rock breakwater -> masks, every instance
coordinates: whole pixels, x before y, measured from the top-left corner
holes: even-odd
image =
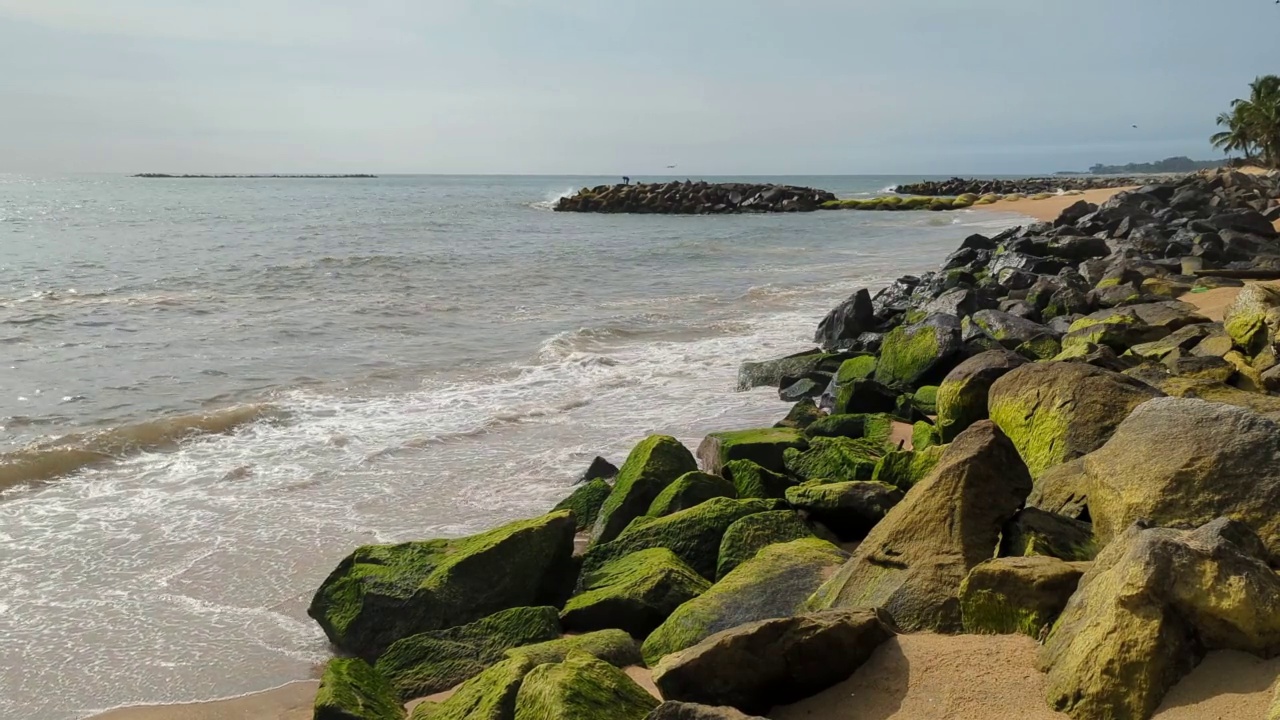
[[[925,181],[897,186],[894,191],[900,194],[930,196],[958,196],[967,194],[982,195],[996,194],[1001,195],[1013,194],[1032,195],[1043,193],[1051,194],[1075,190],[1079,191],[1139,186],[1159,181],[1169,181],[1178,176],[1133,176],[1129,177],[1110,176],[1106,177],[1058,177],[1011,179],[999,179],[953,178],[941,181]]]
[[[813,188],[771,184],[684,182],[605,185],[582,189],[577,193],[559,200],[554,209],[563,212],[634,213],[647,214],[699,214],[807,212],[819,209],[823,203],[835,200],[835,195],[827,191]]]

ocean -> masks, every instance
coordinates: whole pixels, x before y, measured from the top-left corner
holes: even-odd
[[[317,584],[356,545],[471,533],[551,508],[597,454],[620,464],[632,444],[651,432],[673,434],[693,449],[708,431],[772,424],[789,409],[772,389],[733,392],[738,364],[811,348],[814,327],[827,310],[859,287],[877,287],[902,274],[930,270],[970,232],[994,233],[1019,219],[980,211],[707,216],[581,215],[549,211],[556,197],[615,178],[569,177],[394,176],[360,180],[142,179],[114,176],[0,176],[0,653],[0,717],[70,720],[120,705],[201,700],[242,694],[313,676],[330,649],[304,610]],[[769,177],[857,198],[922,177]]]

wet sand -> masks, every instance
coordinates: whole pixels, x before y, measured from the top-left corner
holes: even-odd
[[[1085,200],[1091,203],[1099,204],[1124,191],[1135,188],[1131,186],[1125,187],[1089,190],[1079,195],[1060,195],[1038,200],[1028,198],[1016,201],[1001,200],[989,205],[975,206],[972,210],[1021,214],[1046,222],[1055,220],[1063,210],[1081,200]]]
[[[260,693],[224,700],[192,704],[140,706],[115,710],[94,717],[93,720],[311,720],[313,713],[313,704],[318,684],[315,680],[294,683]]]
[[[1223,321],[1225,311],[1231,304],[1239,293],[1241,288],[1235,287],[1223,287],[1196,293],[1186,293],[1178,299],[1195,306],[1200,313],[1212,321],[1219,322]],[[1280,281],[1267,281],[1257,283],[1280,290]],[[1247,281],[1246,284],[1256,284]]]

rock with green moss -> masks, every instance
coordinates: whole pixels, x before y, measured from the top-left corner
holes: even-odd
[[[583,532],[594,526],[600,510],[612,490],[612,486],[602,479],[595,478],[580,486],[572,493],[555,507],[554,511],[568,510],[573,511],[578,531]]]
[[[788,450],[786,454],[786,471],[804,480],[850,481],[871,479],[878,460],[887,452],[882,443],[866,438],[826,437],[811,438],[808,450]]]
[[[1224,314],[1224,327],[1236,347],[1248,355],[1256,354],[1269,345],[1274,344],[1277,328],[1280,328],[1280,290],[1262,285],[1252,284],[1242,288]]]
[[[827,406],[833,415],[865,413],[891,413],[896,411],[901,393],[874,380],[857,380],[841,385],[835,384],[827,391],[831,394]],[[828,402],[828,394],[823,394],[824,403]]]
[[[702,595],[683,605],[645,640],[642,649],[647,664],[652,667],[665,656],[692,646],[714,634],[749,622],[792,615],[800,611],[811,594],[849,555],[829,542],[815,538],[806,538],[785,543],[769,545],[729,573]]]
[[[402,720],[407,715],[390,682],[366,662],[358,658],[338,658],[330,661],[325,668],[314,703],[314,719],[319,720]]]
[[[572,572],[575,523],[572,513],[564,511],[512,523],[479,535],[450,540],[436,540],[361,547],[344,559],[320,586],[307,612],[319,623],[332,643],[345,651],[372,660],[395,641],[417,634],[466,624],[505,609],[542,604],[542,599],[556,597],[564,578]]]
[[[953,366],[953,361],[963,348],[959,318],[950,315],[935,314],[918,323],[895,328],[885,336],[874,379],[885,385],[905,390],[909,390],[942,378]]]
[[[918,388],[911,396],[912,403],[919,411],[925,415],[932,415],[936,414],[937,397],[938,386],[929,385]]]
[[[986,351],[964,361],[951,371],[940,385],[937,396],[937,425],[941,442],[948,442],[973,423],[988,417],[988,394],[991,386],[995,381],[1015,368],[1025,364],[1025,359],[1004,349]]]
[[[434,694],[454,687],[501,660],[507,649],[559,638],[561,630],[558,611],[552,607],[523,607],[503,611],[470,624],[412,636],[393,643],[377,661],[375,668],[392,683],[401,701]]]
[[[565,628],[571,631],[582,632],[614,628],[621,629],[638,638],[643,638],[664,621],[677,607],[700,594],[710,587],[710,582],[698,574],[666,548],[651,548],[615,560],[594,571],[584,574],[580,582],[582,591],[569,600],[560,616]]]
[[[639,644],[631,635],[621,629],[607,629],[578,635],[571,635],[555,640],[507,650],[506,657],[524,660],[535,666],[541,664],[562,662],[572,652],[581,652],[589,654],[618,668],[642,664],[642,658]]]
[[[572,653],[561,663],[539,665],[526,675],[517,695],[514,720],[642,720],[660,703],[623,671],[586,653]]]
[[[879,413],[867,414],[843,414],[827,416],[810,425],[805,431],[807,438],[823,437],[866,438],[887,448],[892,434],[895,417],[887,413]]]
[[[805,398],[795,403],[784,419],[774,425],[778,428],[788,428],[802,430],[806,428],[813,422],[824,416],[812,398]]]
[[[1172,354],[1180,354],[1188,352],[1202,341],[1212,330],[1213,326],[1207,325],[1188,325],[1157,341],[1135,345],[1129,349],[1128,353],[1134,356],[1152,360],[1163,360]]]
[[[1039,335],[1016,347],[1015,351],[1020,355],[1034,361],[1051,360],[1061,352],[1061,345],[1057,339],[1049,335]]]
[[[1090,524],[1077,519],[1045,511],[1035,507],[1028,507],[1021,510],[1005,525],[1002,535],[1000,554],[1004,556],[1049,556],[1068,561],[1091,561],[1097,552]]]
[[[790,505],[831,530],[842,540],[862,539],[903,497],[903,492],[895,486],[881,482],[856,481],[835,483],[809,483],[788,489],[786,499]]]
[[[761,549],[773,545],[815,536],[813,530],[795,511],[787,510],[759,513],[742,518],[730,525],[721,541],[716,576],[719,580],[743,563],[754,557]]]
[[[897,451],[886,454],[878,463],[872,477],[875,482],[889,484],[903,491],[909,490],[931,472],[941,459],[945,446],[927,444],[923,450]]]
[[[803,449],[807,444],[801,431],[788,428],[765,428],[747,430],[712,433],[705,438],[698,448],[697,455],[704,469],[710,473],[720,473],[726,463],[736,460],[750,460],[772,471],[782,471],[785,451],[792,448]]]
[[[920,421],[913,424],[912,429],[912,448],[917,451],[922,451],[935,446],[942,444],[940,429],[935,424],[925,421]]]
[[[517,694],[525,677],[536,665],[525,658],[509,658],[490,667],[480,674],[464,683],[446,700],[440,703],[424,702],[416,707],[409,720],[512,720],[515,713]]]
[[[835,375],[837,384],[846,384],[856,380],[861,380],[870,378],[874,375],[878,361],[874,355],[863,355],[844,361]]]
[[[997,310],[982,310],[965,319],[967,323],[971,323],[968,334],[981,333],[995,340],[1008,349],[1012,350],[1024,344],[1043,336],[1052,337],[1052,332],[1045,326],[1022,317]]]
[[[613,541],[594,545],[588,550],[583,559],[582,577],[585,578],[608,563],[639,551],[657,547],[666,547],[702,576],[709,579],[714,579],[721,540],[728,527],[738,520],[751,514],[776,509],[777,502],[759,499],[737,500],[714,498],[695,507],[656,519],[648,518],[629,527]]]
[[[1106,346],[1118,353],[1123,353],[1133,346],[1154,342],[1166,337],[1174,331],[1169,326],[1148,324],[1137,313],[1132,306],[1101,311],[1075,321],[1061,340],[1061,348],[1065,352],[1076,346],[1089,344]]]
[[[812,350],[777,359],[759,362],[744,362],[739,368],[737,390],[744,391],[756,387],[769,386],[777,388],[785,378],[798,378],[820,370],[835,371],[847,355],[833,354]]]
[[[794,485],[795,481],[786,475],[769,470],[750,460],[735,460],[725,464],[722,470],[725,476],[733,485],[738,498],[743,499],[755,498],[762,499],[772,499],[784,497],[786,489]]]
[[[1052,362],[1027,364],[1006,374],[992,385],[989,394],[989,413],[991,418],[1013,442],[1034,477],[1051,467],[1084,455],[1102,446],[1133,409],[1145,401],[1164,395],[1159,390],[1122,374],[1079,363]]]
[[[964,632],[974,634],[1024,634],[1039,640],[1061,612],[1076,589],[1080,578],[1088,563],[1070,563],[1048,556],[995,558],[977,565],[968,575],[960,586],[960,603]]]
[[[737,498],[737,492],[733,484],[724,478],[699,471],[684,474],[665,489],[654,501],[646,514],[652,517],[659,517],[690,508],[715,497]]]
[[[633,449],[618,474],[613,489],[601,508],[592,535],[593,542],[607,542],[618,536],[633,519],[647,513],[653,502],[663,490],[681,476],[698,469],[696,461],[690,452],[672,436],[655,435],[647,438]]]

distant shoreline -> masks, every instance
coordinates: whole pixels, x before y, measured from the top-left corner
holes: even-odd
[[[141,173],[130,176],[136,178],[161,179],[376,179],[378,175],[366,174],[247,174],[242,175],[230,174],[212,174],[208,175],[196,174],[186,174],[180,175],[157,173]]]

